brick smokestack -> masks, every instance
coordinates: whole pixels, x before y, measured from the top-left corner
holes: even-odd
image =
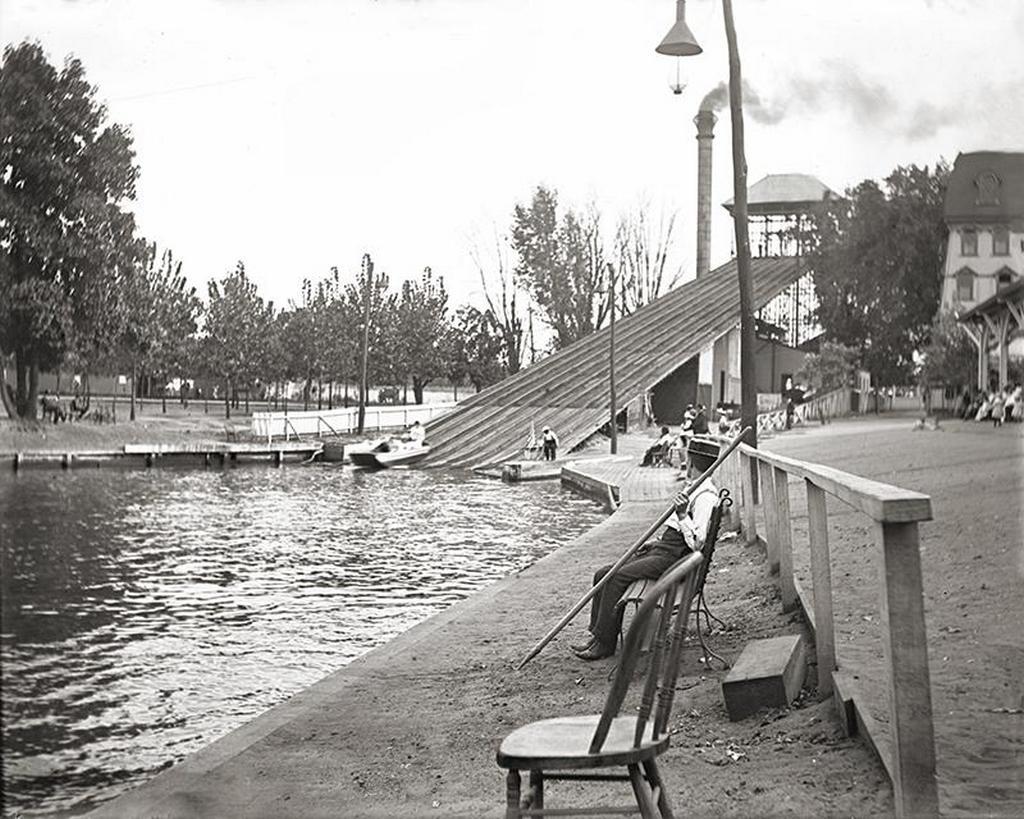
[[[697,127],[698,154],[696,272],[698,278],[705,276],[710,270],[711,211],[712,165],[712,145],[714,125],[717,119],[712,110],[702,107],[693,121]]]

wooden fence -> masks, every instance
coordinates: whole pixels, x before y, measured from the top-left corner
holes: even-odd
[[[815,638],[819,692],[833,694],[847,733],[863,733],[877,752],[893,784],[897,816],[932,816],[938,813],[934,736],[924,611],[918,523],[933,518],[929,496],[863,478],[833,468],[784,457],[743,445],[721,466],[718,481],[741,500],[730,509],[729,524],[742,530],[746,542],[760,541],[765,547],[771,572],[778,574],[783,609],[802,608]],[[854,678],[870,670],[841,666],[836,651],[827,495],[870,517],[879,561],[879,601],[878,606],[889,697],[888,719],[876,720]],[[799,483],[806,494],[812,588],[809,594],[794,575],[790,482]],[[759,534],[757,508],[765,531]]]
[[[290,437],[334,435],[355,432],[358,427],[358,408],[352,407],[342,409],[301,411],[288,413],[278,412],[266,412],[252,413],[252,431],[254,436],[271,440],[275,437],[284,437],[287,441]],[[401,429],[405,428],[417,420],[424,424],[450,411],[457,405],[453,401],[417,405],[373,406],[365,408],[364,430],[368,432]]]

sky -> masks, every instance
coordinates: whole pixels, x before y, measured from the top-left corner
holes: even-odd
[[[527,203],[538,183],[556,189],[561,205],[579,208],[595,202],[610,229],[619,215],[644,204],[653,216],[676,214],[674,260],[692,278],[695,252],[696,146],[693,119],[705,94],[727,78],[729,63],[719,0],[689,0],[686,19],[705,53],[676,60],[653,51],[676,17],[672,0],[29,0],[0,0],[0,42],[38,41],[55,65],[74,53],[112,120],[130,127],[141,172],[134,209],[141,233],[184,262],[183,270],[200,292],[242,260],[262,294],[280,306],[298,299],[302,278],[319,279],[333,266],[350,276],[366,252],[393,283],[418,276],[425,266],[444,276],[453,304],[483,302],[473,251],[491,269],[496,239],[507,236],[515,203]],[[881,179],[898,165],[928,165],[973,150],[1024,150],[1024,3],[999,0],[735,0],[735,15],[744,80],[750,85],[744,128],[749,184],[770,173],[811,173],[839,192],[867,178]],[[733,196],[729,117],[722,111],[714,141],[712,265],[728,260],[733,246],[731,219],[718,204]],[[677,72],[686,89],[673,95]]]

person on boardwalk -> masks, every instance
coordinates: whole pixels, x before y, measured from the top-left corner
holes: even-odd
[[[698,404],[692,426],[693,435],[704,435],[708,434],[709,430],[706,407],[702,404]]]
[[[556,458],[558,443],[558,439],[556,433],[548,426],[544,426],[541,437],[542,441],[543,459],[546,461],[554,461]]]
[[[592,598],[587,639],[571,648],[577,656],[587,661],[603,659],[615,654],[621,623],[622,611],[617,605],[622,595],[632,582],[639,579],[657,579],[672,565],[693,551],[701,549],[718,493],[712,481],[707,479],[690,497],[685,490],[678,493],[673,500],[675,511],[668,519],[659,540],[642,546]],[[689,476],[692,480],[711,467],[718,455],[719,448],[713,441],[697,439],[690,442],[688,450]],[[596,585],[607,575],[613,564],[608,564],[595,571],[593,581]]]
[[[657,463],[666,462],[669,457],[669,453],[677,437],[672,434],[668,426],[661,426],[661,434],[657,441],[647,449],[642,459],[641,466],[651,466]]]

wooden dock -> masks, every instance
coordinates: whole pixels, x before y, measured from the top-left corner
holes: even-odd
[[[639,467],[639,458],[633,455],[619,455],[578,461],[567,464],[561,470],[561,482],[609,504],[613,508],[628,501],[645,501],[670,500],[684,485],[678,479],[679,469],[667,467]]]
[[[115,465],[152,467],[161,464],[184,464],[221,465],[241,461],[267,461],[278,464],[288,461],[306,461],[321,452],[323,445],[320,441],[235,442],[197,441],[193,442],[125,444],[121,449],[67,451],[43,450],[7,453],[2,457],[9,458],[14,470],[32,467],[76,468]]]

